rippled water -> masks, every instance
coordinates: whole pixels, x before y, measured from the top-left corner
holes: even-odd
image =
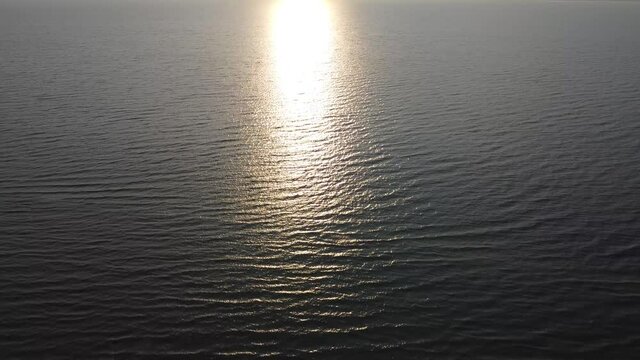
[[[136,2],[21,2],[6,0],[0,6],[0,350],[3,358],[204,358],[252,356],[330,358],[634,358],[640,349],[640,4],[619,2],[451,3],[383,3],[334,1]]]

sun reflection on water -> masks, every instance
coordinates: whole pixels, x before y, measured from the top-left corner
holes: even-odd
[[[360,92],[363,81],[357,67],[357,60],[347,48],[352,40],[345,27],[343,8],[336,2],[329,0],[275,0],[268,14],[268,41],[260,44],[261,54],[266,61],[260,62],[248,88],[252,89],[251,122],[244,127],[250,151],[241,169],[247,174],[238,185],[242,209],[236,218],[249,227],[256,225],[260,246],[288,247],[294,244],[310,254],[323,250],[322,243],[349,243],[353,240],[345,225],[364,209],[359,204],[368,202],[367,170],[358,163],[363,156],[362,149],[370,148],[360,116],[364,112]]]
[[[330,9],[324,0],[281,0],[276,4],[272,17],[272,59],[275,78],[274,101],[280,129],[278,137],[282,143],[296,158],[309,157],[326,139],[326,119],[332,103],[333,87],[332,81],[333,73],[333,33]]]

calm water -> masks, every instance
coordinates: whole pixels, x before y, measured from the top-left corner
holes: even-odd
[[[338,1],[131,2],[3,2],[0,7],[0,351],[2,358],[203,358],[264,356],[274,358],[582,358],[633,359],[640,350],[640,4],[620,2],[442,3],[365,3]]]

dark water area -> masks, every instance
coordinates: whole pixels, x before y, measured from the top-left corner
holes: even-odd
[[[621,2],[555,2],[391,3],[328,1],[136,2],[1,2],[0,7],[0,358],[7,359],[251,358],[376,359],[472,358],[477,359],[636,359],[640,350],[640,3]]]

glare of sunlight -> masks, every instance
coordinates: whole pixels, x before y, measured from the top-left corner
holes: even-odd
[[[272,19],[273,60],[277,86],[279,112],[284,121],[304,121],[321,120],[325,114],[331,98],[332,56],[332,37],[331,18],[328,5],[322,0],[280,0],[275,7]]]

